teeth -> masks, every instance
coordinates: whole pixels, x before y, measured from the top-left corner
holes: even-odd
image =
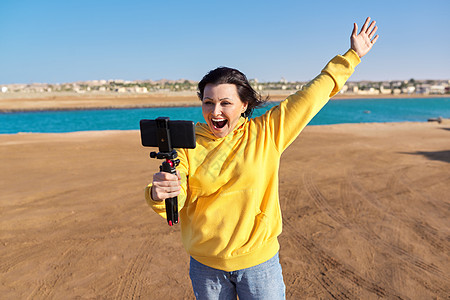
[[[216,130],[223,128],[226,124],[227,123],[227,119],[223,118],[211,118],[212,122],[212,124]]]

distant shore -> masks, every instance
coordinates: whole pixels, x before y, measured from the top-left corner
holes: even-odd
[[[75,110],[98,109],[136,108],[169,107],[200,106],[200,102],[194,92],[172,92],[163,94],[115,94],[109,93],[101,94],[91,93],[87,94],[67,93],[20,93],[0,94],[0,112],[48,111],[55,110]],[[445,98],[450,97],[450,95],[422,95],[418,94],[380,95],[338,94],[330,100],[353,99],[379,99],[396,98],[400,99],[409,98]],[[271,101],[280,101],[296,91],[270,91],[261,93],[264,96],[269,96]]]

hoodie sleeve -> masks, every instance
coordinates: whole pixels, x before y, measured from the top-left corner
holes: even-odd
[[[269,123],[266,127],[273,139],[275,146],[280,153],[284,151],[295,139],[304,128],[328,101],[331,97],[337,94],[354,71],[354,67],[360,63],[360,58],[351,48],[343,55],[338,55],[329,62],[318,76],[306,85],[299,91],[292,95],[261,117],[264,122]]]
[[[186,197],[187,179],[187,175],[188,166],[187,162],[186,149],[177,149],[178,159],[180,159],[180,163],[176,170],[180,170],[181,180],[181,191],[178,197],[178,212],[182,209],[185,203]],[[150,183],[145,189],[145,197],[146,201],[151,208],[158,214],[162,217],[166,219],[165,201],[154,201],[151,197],[151,192],[152,184]]]

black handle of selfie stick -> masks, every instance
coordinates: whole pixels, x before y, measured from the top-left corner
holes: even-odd
[[[169,225],[169,226],[173,226],[173,224],[178,224],[179,220],[178,211],[178,204],[177,197],[172,197],[174,198],[169,198],[165,199],[166,215],[167,221]],[[176,175],[176,167],[179,163],[179,162],[178,158],[177,160],[166,159],[166,161],[161,164],[160,169],[163,173],[164,172],[170,173]]]

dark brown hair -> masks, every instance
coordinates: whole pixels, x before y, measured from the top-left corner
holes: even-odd
[[[215,69],[208,72],[202,79],[198,84],[198,96],[201,101],[203,100],[205,86],[208,84],[234,84],[237,88],[238,94],[241,101],[248,104],[246,111],[242,115],[250,118],[252,114],[254,109],[263,105],[268,101],[269,97],[262,99],[261,95],[254,90],[251,86],[246,77],[243,73],[236,69],[225,67],[219,67]]]

